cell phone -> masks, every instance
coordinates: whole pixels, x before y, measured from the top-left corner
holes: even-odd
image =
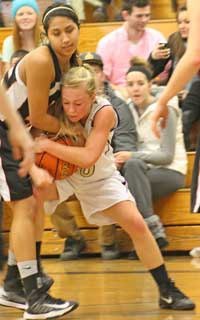
[[[161,49],[164,49],[162,50],[167,49],[170,47],[168,47],[168,43],[160,43],[158,44],[162,46]]]

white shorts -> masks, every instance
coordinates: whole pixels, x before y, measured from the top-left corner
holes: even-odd
[[[129,190],[127,186],[126,180],[120,174],[117,170],[108,178],[97,181],[86,183],[78,183],[77,179],[73,179],[73,175],[67,179],[63,180],[56,181],[57,190],[59,195],[59,199],[45,202],[45,211],[50,214],[54,212],[57,206],[64,201],[74,194],[75,194],[80,203],[82,210],[87,221],[91,224],[103,225],[107,225],[117,223],[113,219],[105,215],[102,211],[109,208],[114,205],[122,201],[131,200],[129,201],[135,202],[135,201]]]

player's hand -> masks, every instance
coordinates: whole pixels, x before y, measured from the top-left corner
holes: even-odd
[[[152,121],[151,128],[153,132],[157,138],[160,138],[161,130],[165,128],[168,116],[168,109],[167,105],[162,104],[158,103],[156,108],[152,115]]]
[[[30,170],[33,183],[35,188],[40,188],[40,189],[49,187],[49,185],[51,185],[53,181],[53,177],[49,174],[47,170],[40,168],[35,165]]]
[[[41,153],[47,149],[45,148],[46,144],[49,140],[45,135],[42,135],[36,138],[35,139],[35,152],[37,153]]]

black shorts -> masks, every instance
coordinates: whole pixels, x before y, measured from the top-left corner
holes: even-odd
[[[18,175],[19,161],[13,159],[12,153],[12,149],[7,134],[8,132],[4,124],[0,121],[0,195],[4,201],[12,201],[21,200],[29,197],[33,194],[31,181],[30,176],[23,177],[23,178]]]

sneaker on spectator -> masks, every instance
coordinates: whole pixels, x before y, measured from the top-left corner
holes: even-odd
[[[156,239],[156,241],[160,249],[162,249],[168,246],[169,244],[169,243],[166,237],[160,237]]]
[[[195,258],[199,258],[200,256],[200,247],[196,247],[194,248],[189,252],[190,256],[194,257]]]
[[[24,313],[23,319],[49,319],[61,316],[65,314],[70,312],[78,307],[78,303],[73,301],[65,301],[61,299],[57,299],[52,297],[43,290],[43,288],[39,288],[41,289],[34,289],[28,297],[28,305],[27,309]]]
[[[81,251],[86,247],[86,243],[84,239],[82,238],[80,238],[80,240],[75,239],[71,237],[68,237],[65,241],[64,250],[63,252],[60,256],[61,260],[65,261],[66,260],[71,260],[78,259],[80,256]]]
[[[102,259],[107,260],[111,260],[120,258],[120,254],[117,244],[112,244],[114,245],[105,245],[101,247],[101,255]]]
[[[128,259],[131,260],[138,260],[139,259],[137,255],[136,251],[131,251],[128,255]]]
[[[191,299],[189,298],[177,288],[172,280],[169,280],[168,284],[167,282],[167,285],[160,287],[160,293],[159,304],[160,308],[166,309],[181,310],[193,310],[195,307],[195,305]]]
[[[24,288],[22,282],[20,278],[13,278],[15,279],[5,280],[4,283],[3,287],[0,288],[0,305],[8,306],[9,307],[13,307],[25,310],[27,307],[26,299],[25,294]],[[40,273],[39,277],[37,279],[39,289],[42,286],[44,291],[48,291],[54,282],[54,281],[50,276],[45,273]]]

